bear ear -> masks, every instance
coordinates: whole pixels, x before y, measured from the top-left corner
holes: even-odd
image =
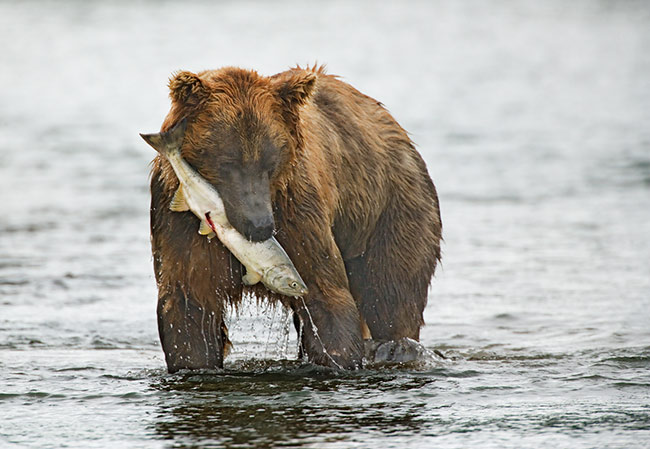
[[[174,74],[170,79],[168,84],[170,91],[170,97],[173,101],[182,105],[195,106],[204,101],[208,96],[208,92],[202,80],[194,73],[187,71],[182,71]]]
[[[294,71],[276,80],[276,91],[281,100],[290,108],[295,108],[307,102],[315,90],[317,77],[314,73],[301,71]]]

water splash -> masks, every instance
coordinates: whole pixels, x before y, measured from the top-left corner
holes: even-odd
[[[323,349],[323,352],[332,363],[338,368],[342,370],[344,369],[328,352],[318,332],[318,329],[314,322],[304,299],[304,297],[300,297],[311,325],[314,333],[314,335],[321,345]]]
[[[273,307],[270,320],[269,330],[267,334],[266,345],[265,343],[264,352],[264,358],[268,358],[267,357],[269,346],[271,339],[271,335],[277,311],[277,307]]]
[[[282,318],[283,325],[282,334],[283,337],[281,341],[281,350],[285,357],[286,358],[289,351],[290,340],[292,320],[292,316],[287,308],[283,307],[282,310],[283,315]]]
[[[264,302],[260,303],[254,295],[246,295],[238,306],[230,309],[225,318],[226,325],[230,331],[230,338],[233,344],[233,350],[228,358],[231,363],[241,359],[296,359],[298,342],[291,330],[292,326],[291,311],[279,304],[271,304]]]
[[[206,311],[205,307],[201,306],[200,309],[202,314],[201,317],[201,335],[204,341],[205,349],[205,359],[206,361],[210,359],[209,354],[209,344],[205,331],[205,311]]]

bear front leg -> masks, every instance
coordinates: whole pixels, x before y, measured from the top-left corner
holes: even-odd
[[[292,298],[291,307],[299,319],[299,324],[301,339],[300,353],[316,364],[345,369],[361,368],[363,356],[363,343],[359,310],[349,290],[345,267],[340,253],[329,228],[313,230],[306,228],[310,221],[298,219],[291,222],[284,222],[278,229],[276,237],[285,249],[308,287],[309,293],[301,298]],[[323,222],[319,221],[316,225],[321,226]],[[300,223],[299,228],[293,223]]]
[[[158,290],[158,325],[160,339],[169,371],[174,372],[183,369],[214,369],[223,367],[224,351],[228,345],[227,331],[223,322],[226,303],[240,300],[242,288],[241,281],[241,266],[224,246],[216,239],[209,240],[198,234],[199,220],[189,212],[173,212],[168,209],[176,185],[166,185],[159,165],[154,165],[151,182],[151,239],[154,267]]]
[[[159,295],[157,311],[159,334],[169,373],[184,369],[214,369],[223,367],[224,347],[228,341],[221,314],[214,307],[204,306],[192,296],[190,292],[180,286],[171,290],[166,290]]]
[[[316,283],[308,283],[309,293],[306,297],[297,299],[295,309],[301,323],[301,343],[300,352],[306,354],[309,361],[316,364],[342,369],[355,369],[361,367],[363,355],[363,344],[359,314],[357,307],[348,291],[344,289],[330,290],[325,294]]]

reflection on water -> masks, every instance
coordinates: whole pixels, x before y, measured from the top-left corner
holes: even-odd
[[[284,364],[260,366],[253,372],[228,372],[224,374],[186,374],[179,378],[164,380],[154,386],[173,395],[171,400],[165,398],[160,405],[155,424],[156,431],[162,438],[174,440],[182,446],[220,444],[229,447],[262,447],[305,444],[318,441],[336,442],[349,440],[351,434],[358,438],[382,430],[392,434],[411,435],[419,433],[423,429],[425,410],[431,410],[429,387],[436,379],[424,373],[395,373],[363,372],[343,374],[290,362]],[[406,401],[395,400],[412,390],[415,394]],[[343,393],[347,400],[339,402],[335,399]]]
[[[650,446],[650,126],[650,3],[643,1],[417,1],[391,4],[371,2],[85,2],[0,2],[0,281],[0,447],[39,448],[172,447],[480,448],[644,448]],[[327,63],[329,70],[384,103],[414,139],[438,188],[445,231],[443,262],[432,285],[421,340],[425,351],[412,363],[375,363],[356,373],[339,373],[296,362],[296,338],[287,313],[263,307],[251,316],[233,314],[229,327],[235,348],[224,372],[167,375],[157,335],[148,217],[148,165],[154,155],[137,133],[158,128],[169,106],[165,84],[171,72],[239,65],[272,75],[295,63]],[[379,351],[381,358],[409,355],[394,347]]]

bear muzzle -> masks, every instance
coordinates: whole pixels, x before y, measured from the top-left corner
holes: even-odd
[[[243,233],[247,239],[255,242],[259,242],[267,240],[273,235],[274,225],[273,216],[262,215],[260,216],[256,216],[249,219],[245,220]]]

